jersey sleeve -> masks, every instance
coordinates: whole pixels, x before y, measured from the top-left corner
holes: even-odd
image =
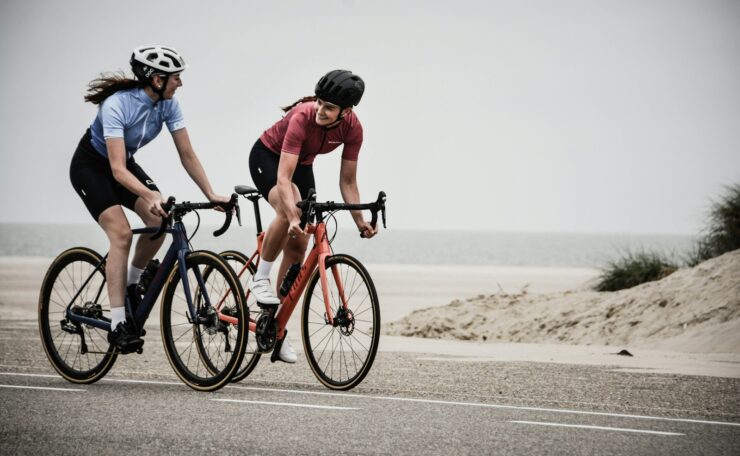
[[[110,96],[102,104],[100,108],[100,118],[102,126],[104,139],[111,138],[123,138],[125,121],[123,111],[122,99],[120,97]]]
[[[165,121],[170,132],[173,132],[185,128],[184,116],[183,115],[179,103],[174,97],[169,104],[166,112],[165,113]]]
[[[343,147],[342,159],[354,161],[357,161],[363,140],[363,129],[358,120],[349,131]]]
[[[306,138],[307,125],[308,121],[306,113],[302,112],[297,112],[289,121],[286,133],[281,148],[281,152],[285,152],[296,155],[300,155],[301,149]]]

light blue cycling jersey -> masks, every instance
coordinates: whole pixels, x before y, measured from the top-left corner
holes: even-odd
[[[155,105],[154,101],[149,97],[143,88],[121,90],[108,97],[99,108],[98,113],[90,128],[92,138],[91,142],[94,149],[104,157],[108,158],[105,138],[124,138],[127,158],[131,158],[137,150],[151,141],[160,133],[163,123],[166,123],[170,133],[185,127],[184,119],[178,103],[176,99],[162,100]]]

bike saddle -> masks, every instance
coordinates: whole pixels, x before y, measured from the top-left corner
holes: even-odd
[[[235,186],[235,192],[241,195],[247,196],[253,194],[258,193],[258,190],[252,187],[245,185],[239,185]]]

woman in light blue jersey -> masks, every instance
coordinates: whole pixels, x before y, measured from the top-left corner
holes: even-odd
[[[97,116],[79,143],[70,166],[70,180],[92,216],[106,233],[110,242],[106,273],[111,311],[111,331],[107,339],[124,353],[136,351],[144,342],[134,334],[126,321],[124,304],[126,288],[133,306],[141,298],[135,291],[141,273],[162,245],[164,236],[153,242],[148,236],[139,236],[131,265],[127,272],[127,261],[132,241],[131,227],[121,206],[134,210],[147,226],[157,226],[165,214],[162,208],[163,198],[155,183],[135,162],[134,154],[161,132],[164,123],[169,129],[184,168],[209,201],[227,203],[230,198],[215,193],[191,144],[180,108],[174,94],[182,84],[180,74],[187,66],[176,50],[166,46],[142,46],[134,49],[130,62],[136,80],[121,75],[103,76],[91,82],[85,100],[100,106]]]

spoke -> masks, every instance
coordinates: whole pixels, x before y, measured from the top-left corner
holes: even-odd
[[[332,337],[331,337],[334,332],[335,328],[332,328],[330,332],[316,345],[316,350],[312,350],[315,352],[319,350],[322,350],[321,351],[320,355],[318,360],[317,358],[317,364],[319,364],[325,353],[329,343],[331,341]],[[320,348],[320,344],[325,341],[323,349],[321,349]]]
[[[358,330],[360,329],[355,328],[355,332],[356,331],[362,334],[363,334],[369,338],[367,339],[373,340],[373,336],[372,336],[364,331]],[[369,350],[367,347],[363,346],[362,348],[366,349],[364,350]],[[358,339],[358,344],[360,343]]]
[[[353,309],[359,309],[363,307],[363,306],[366,302],[371,296],[368,292],[360,303],[353,307]],[[370,305],[363,310],[359,312],[354,311],[352,312],[356,315],[354,316],[361,315],[371,309],[372,309],[372,298],[371,301]]]
[[[309,339],[313,337],[314,335],[327,328],[330,328],[331,326],[326,324],[322,322],[323,323],[313,323],[321,326],[314,332],[309,335]]]

